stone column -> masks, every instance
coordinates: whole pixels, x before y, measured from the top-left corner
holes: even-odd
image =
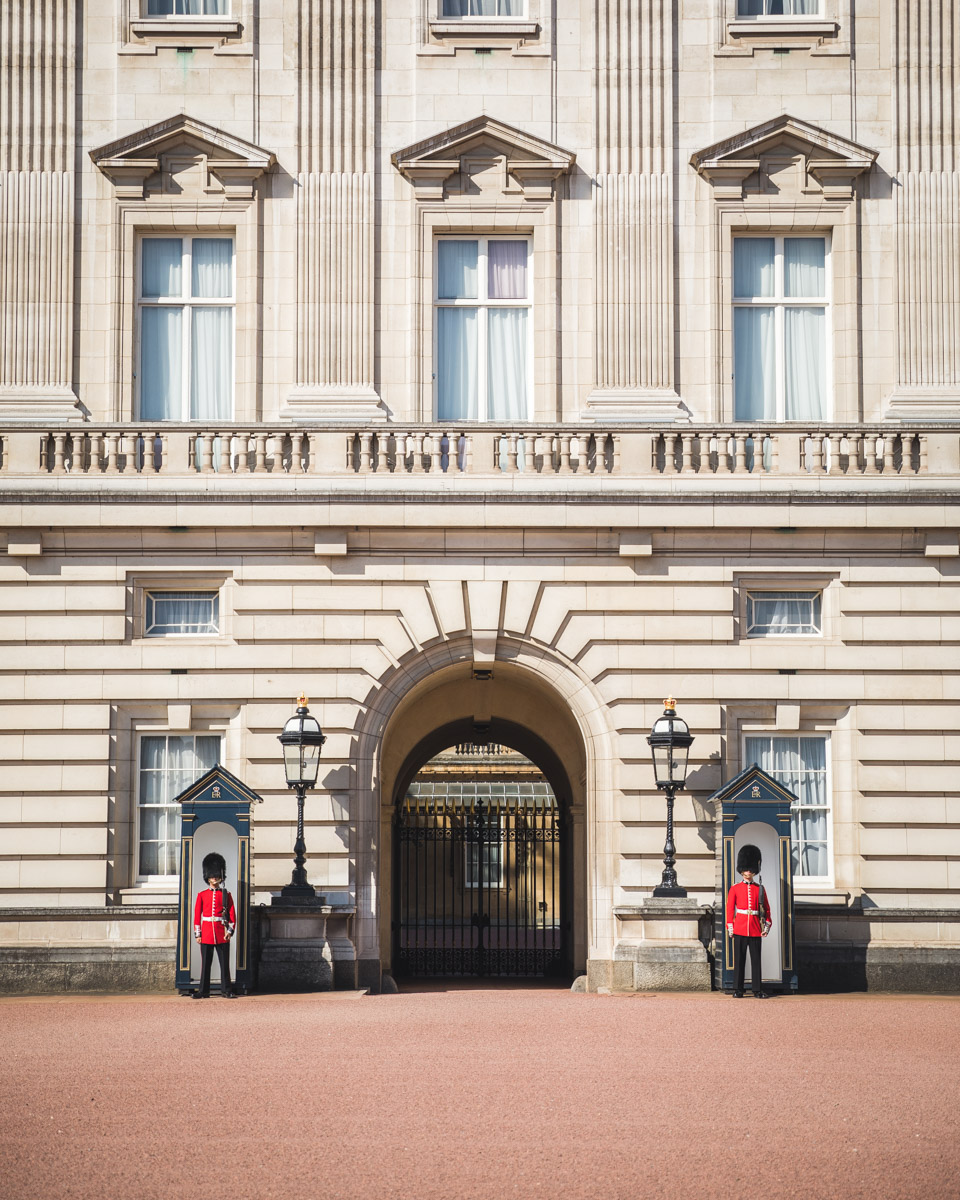
[[[898,327],[898,379],[890,404],[890,414],[956,418],[960,415],[960,176],[958,156],[960,125],[960,31],[953,5],[937,0],[894,0],[894,31],[896,163],[895,209]]]
[[[588,397],[583,415],[588,419],[645,420],[683,415],[674,380],[674,299],[673,136],[672,70],[674,34],[672,0],[598,0],[596,38],[596,125],[597,171],[594,194],[596,253],[596,388]]]
[[[0,5],[0,416],[20,420],[80,419],[73,384],[74,192],[76,36],[76,5],[69,0],[28,0]]]
[[[374,386],[374,168],[375,0],[303,0],[299,7],[298,78],[298,138],[300,166],[296,182],[297,208],[297,341],[296,386],[289,396],[283,416],[322,419],[385,419]]]

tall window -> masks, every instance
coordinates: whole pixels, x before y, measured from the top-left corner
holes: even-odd
[[[146,0],[145,9],[145,16],[208,16],[229,14],[230,8],[230,0]]]
[[[738,0],[737,9],[737,17],[819,16],[821,11],[821,0]]]
[[[139,416],[146,420],[230,420],[233,410],[235,276],[233,238],[184,236],[180,237],[144,237],[141,242],[141,265],[139,285]]]
[[[140,754],[138,790],[139,845],[138,871],[140,878],[176,875],[179,869],[180,809],[173,801],[180,792],[219,761],[221,741],[219,735],[146,735],[140,738]]]
[[[479,18],[490,17],[521,17],[525,16],[526,0],[441,0],[440,10],[441,17],[449,19]]]
[[[473,239],[442,239],[437,242],[435,301],[435,371],[438,420],[522,421],[531,419],[531,292],[528,266],[529,240],[481,237]]]
[[[829,852],[830,809],[827,760],[827,739],[823,736],[746,736],[745,743],[745,763],[755,762],[798,797],[792,809],[793,870],[796,876],[812,880],[827,880],[831,875]]]
[[[827,419],[827,245],[824,237],[737,237],[733,243],[735,420],[812,421]]]
[[[503,874],[503,822],[501,816],[487,816],[483,829],[483,841],[466,841],[465,886],[469,888],[502,887],[504,883]]]

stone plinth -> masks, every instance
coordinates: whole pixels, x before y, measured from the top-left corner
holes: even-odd
[[[352,921],[356,911],[355,906],[325,905],[320,897],[316,905],[286,905],[278,898],[262,914],[262,944],[259,963],[258,986],[261,991],[319,991],[350,989],[357,987],[356,951],[351,935]]]
[[[686,898],[651,898],[639,906],[615,908],[621,935],[615,946],[611,972],[612,986],[615,990],[648,991],[707,991],[711,989],[710,966],[706,950],[700,936],[700,922],[713,911]]]

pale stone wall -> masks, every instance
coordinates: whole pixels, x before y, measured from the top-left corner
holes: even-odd
[[[660,879],[664,816],[645,737],[671,692],[695,733],[691,787],[677,799],[679,875],[698,905],[717,902],[712,792],[740,769],[749,731],[818,732],[830,738],[832,878],[799,890],[801,941],[814,948],[857,946],[888,970],[903,946],[956,970],[960,892],[957,489],[960,473],[957,293],[956,32],[940,5],[826,0],[816,22],[738,23],[733,0],[532,0],[522,26],[442,23],[433,1],[235,0],[229,19],[197,24],[143,21],[137,0],[91,0],[82,7],[36,0],[30,22],[0,15],[0,69],[29,87],[0,89],[0,761],[0,950],[170,948],[173,888],[136,886],[136,742],[144,732],[221,733],[226,766],[265,798],[254,816],[254,888],[261,901],[290,877],[294,803],[283,785],[276,736],[302,687],[327,731],[321,787],[308,800],[309,877],[331,902],[358,906],[350,934],[362,961],[389,959],[389,813],[401,753],[447,714],[502,718],[536,704],[539,735],[563,745],[574,799],[576,964],[611,963],[641,922],[614,913],[640,905]],[[432,245],[440,233],[527,233],[534,259],[535,430],[498,444],[490,430],[464,430],[466,452],[442,473],[433,404]],[[770,460],[749,471],[745,429],[732,427],[731,240],[738,231],[812,231],[831,236],[833,405],[826,428],[770,429]],[[135,421],[134,260],[139,235],[228,230],[237,241],[237,430],[148,429]],[[824,635],[812,640],[745,638],[745,590],[778,581],[824,588]],[[220,589],[223,634],[188,642],[142,636],[142,588],[193,582]],[[204,172],[156,178],[138,164],[184,145],[205,156]],[[162,459],[137,459],[136,434],[162,437]],[[149,130],[183,112],[189,120],[158,144]],[[396,460],[375,432],[394,427],[402,441]],[[470,674],[482,662],[495,670],[489,687]]]

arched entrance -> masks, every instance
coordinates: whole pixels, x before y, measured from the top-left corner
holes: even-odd
[[[481,724],[461,719],[433,732],[415,747],[397,780],[393,837],[393,970],[397,976],[565,977],[572,973],[570,896],[572,887],[568,849],[570,789],[558,757],[535,734],[506,720]]]
[[[358,861],[360,879],[370,879],[370,917],[376,924],[376,940],[364,941],[365,922],[359,921],[359,957],[365,959],[367,945],[378,956],[380,971],[391,976],[398,968],[398,804],[421,768],[436,755],[459,742],[493,742],[511,747],[536,765],[553,793],[562,849],[556,882],[558,918],[562,927],[561,971],[575,975],[584,973],[591,939],[588,921],[599,896],[595,870],[587,866],[597,849],[588,829],[597,829],[596,816],[588,820],[588,809],[595,805],[596,780],[602,777],[605,804],[609,755],[595,702],[573,673],[557,669],[541,652],[526,662],[526,650],[501,641],[499,653],[511,653],[511,661],[496,660],[492,673],[477,671],[467,653],[458,662],[459,646],[440,647],[407,664],[376,697],[367,721],[369,758],[358,758],[361,772],[368,761],[371,796],[379,801],[379,820],[370,858]],[[363,887],[357,890],[363,912]],[[464,863],[471,852],[463,845]],[[370,862],[371,874],[365,875],[365,863]],[[378,732],[376,714],[383,713]]]

